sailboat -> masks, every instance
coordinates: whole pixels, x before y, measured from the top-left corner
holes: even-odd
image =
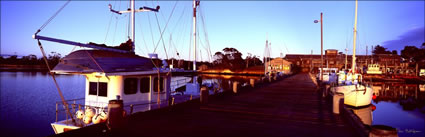
[[[337,85],[332,87],[331,86],[331,91],[335,94],[344,94],[344,104],[355,107],[360,107],[367,106],[371,104],[372,97],[373,95],[373,91],[371,87],[366,85],[363,83],[361,83],[362,79],[362,75],[358,73],[357,74],[356,65],[356,55],[355,57],[356,49],[356,37],[357,29],[356,31],[357,21],[357,13],[358,1],[356,0],[355,13],[354,31],[353,46],[352,65],[351,72],[343,76],[345,77],[344,81],[339,81]],[[343,80],[340,78],[338,78],[338,80]]]
[[[129,10],[121,11],[116,11],[109,6],[110,11],[119,14],[131,13],[131,38],[126,42],[117,47],[109,47],[102,44],[88,43],[87,44],[49,37],[39,35],[40,29],[32,36],[37,40],[41,51],[45,55],[44,50],[40,41],[47,41],[82,47],[93,48],[88,50],[79,50],[72,52],[63,58],[54,68],[49,70],[57,88],[67,115],[65,120],[60,121],[56,118],[55,122],[51,123],[53,130],[57,134],[70,130],[77,129],[89,125],[107,121],[109,116],[108,114],[110,107],[111,101],[116,103],[121,108],[127,107],[130,112],[146,111],[159,108],[170,105],[171,99],[174,101],[174,97],[171,96],[171,73],[174,69],[168,69],[165,67],[157,66],[157,54],[149,54],[149,58],[136,55],[134,51],[135,47],[134,43],[135,37],[135,12],[158,12],[160,8],[158,5],[156,8],[145,7],[135,8],[135,1],[131,0],[131,5]],[[81,100],[65,100],[54,76],[55,73],[62,74],[83,75],[86,79],[85,98]],[[199,1],[194,0],[194,9],[199,5]],[[179,96],[183,98],[188,96]],[[77,104],[76,101],[82,101]]]

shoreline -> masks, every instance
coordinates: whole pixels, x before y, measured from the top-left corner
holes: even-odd
[[[47,72],[48,70],[48,68],[44,65],[20,65],[4,64],[0,64],[0,72],[28,72],[26,71],[32,72],[30,71],[37,72]]]

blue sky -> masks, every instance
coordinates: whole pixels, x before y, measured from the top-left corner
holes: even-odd
[[[198,55],[202,55],[202,60],[208,60],[207,53],[204,47],[206,42],[203,28],[206,28],[212,54],[226,47],[233,47],[242,52],[244,56],[248,53],[263,57],[266,38],[271,42],[272,57],[277,57],[280,53],[287,54],[310,54],[312,49],[314,54],[320,54],[320,24],[312,23],[316,19],[320,19],[320,13],[323,12],[324,42],[324,49],[337,49],[342,52],[346,47],[352,52],[352,47],[355,1],[349,1],[210,1],[201,1],[200,9],[204,18],[204,24],[198,14],[198,27],[200,38]],[[366,54],[366,45],[369,45],[369,55],[371,45],[382,45],[390,50],[400,50],[406,45],[420,46],[424,41],[424,1],[359,1],[357,54]],[[117,45],[127,40],[128,15],[116,15],[109,12],[108,4],[112,4],[115,9],[127,9],[129,4],[125,1],[72,1],[39,35],[48,36],[85,43],[89,42],[104,43],[108,45]],[[192,1],[137,1],[135,7],[160,5],[161,9],[157,14],[150,12],[136,13],[136,53],[143,56],[153,52],[157,44],[156,51],[161,58],[166,58],[164,44],[168,57],[176,57],[176,51],[180,53],[180,58],[189,59],[191,37],[192,17]],[[1,54],[12,54],[25,55],[32,54],[41,55],[36,41],[31,37],[41,25],[46,22],[66,1],[1,1]],[[66,55],[73,51],[80,49],[72,46],[42,41],[46,52],[54,51]],[[165,27],[169,17],[170,19],[163,35],[164,43],[158,41],[160,37],[158,23],[162,32]],[[172,10],[175,5],[174,11],[171,17]]]

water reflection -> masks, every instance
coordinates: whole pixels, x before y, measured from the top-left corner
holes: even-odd
[[[242,88],[243,87],[248,86],[251,80],[258,81],[262,78],[259,76],[254,76],[236,75],[226,75],[208,74],[202,74],[201,77],[203,80],[202,85],[210,86],[214,86],[219,87],[220,91],[232,90],[234,81],[235,82],[238,82]],[[210,85],[213,84],[215,85]]]
[[[403,110],[414,110],[416,109],[425,110],[425,93],[424,85],[415,84],[411,84],[389,83],[374,83],[372,87],[376,96],[376,97],[373,101],[377,104],[382,101],[389,102],[399,102],[399,103],[403,108]],[[425,113],[425,111],[421,112]]]
[[[396,128],[400,137],[421,137],[425,136],[425,85],[415,84],[393,83],[373,83],[372,87],[374,91],[376,98],[373,99],[373,103],[376,107],[376,109],[372,114],[372,125],[385,125],[390,126]],[[369,122],[367,119],[365,122]]]
[[[55,120],[55,102],[60,100],[52,79],[47,72],[0,72],[0,103],[0,130],[3,136],[45,136],[53,134],[53,130],[51,128],[50,123]],[[56,78],[63,92],[65,99],[74,98],[80,98],[84,97],[85,77],[77,75],[57,75]],[[23,128],[25,132],[21,132]]]

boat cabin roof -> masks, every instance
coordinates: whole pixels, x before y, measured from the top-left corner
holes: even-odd
[[[125,74],[130,72],[133,74],[144,74],[157,73],[158,71],[154,69],[153,61],[148,58],[139,56],[132,53],[121,53],[109,51],[99,50],[79,50],[74,52],[73,52],[66,56],[56,65],[52,71],[56,73],[75,74],[99,73],[112,74]]]

